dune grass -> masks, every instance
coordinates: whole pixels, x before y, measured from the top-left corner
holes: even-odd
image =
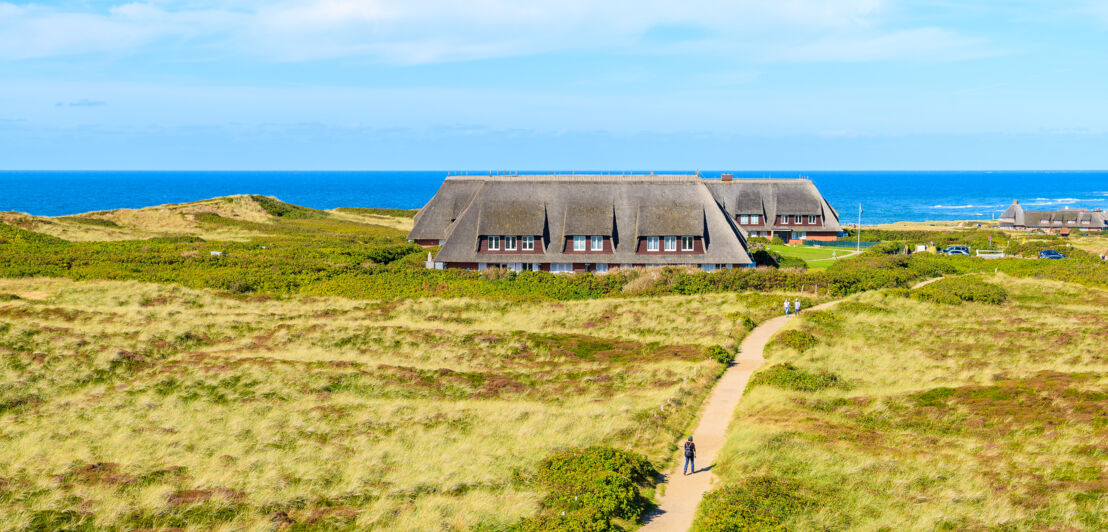
[[[811,315],[792,321],[787,327],[813,335],[820,341],[802,352],[782,343],[767,350],[767,364],[759,371],[738,410],[716,470],[723,481],[701,507],[695,530],[768,529],[937,530],[1102,530],[1108,527],[1108,332],[1108,291],[1051,281],[1013,278],[1001,275],[986,278],[1009,292],[1008,301],[996,305],[967,302],[956,307],[874,292],[858,295],[830,311],[840,319]]]
[[[723,366],[706,358],[707,346],[718,344],[732,350],[752,323],[775,313],[774,299],[764,294],[722,294],[569,302],[545,305],[460,299],[377,302],[327,298],[266,299],[130,281],[76,281],[39,278],[1,281],[0,324],[0,529],[123,529],[177,527],[224,530],[267,529],[283,524],[309,529],[465,530],[474,526],[503,527],[537,512],[544,490],[529,479],[540,461],[561,450],[595,444],[634,449],[663,466]]]

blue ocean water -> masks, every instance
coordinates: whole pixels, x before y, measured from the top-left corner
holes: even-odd
[[[296,172],[226,172],[222,171],[184,172],[142,171],[129,172],[0,171],[0,211],[15,211],[51,216],[127,207],[135,208],[159,204],[186,202],[232,194],[268,194],[290,203],[323,209],[344,206],[418,208],[427,203],[449,172],[443,171]],[[1082,172],[963,172],[959,171],[933,172],[737,171],[735,177],[768,177],[781,178],[810,177],[840,213],[843,222],[854,222],[860,202],[863,209],[862,224],[910,221],[994,218],[1016,198],[1028,209],[1093,208],[1108,209],[1108,171]],[[718,177],[721,172],[700,172],[707,177]]]

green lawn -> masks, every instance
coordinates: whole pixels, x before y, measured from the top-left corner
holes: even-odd
[[[816,248],[808,246],[769,245],[768,249],[784,256],[800,258],[808,262],[809,269],[816,270],[820,270],[825,269],[833,263],[833,260],[822,260],[825,259],[832,259],[833,252],[840,258],[848,256],[854,249],[832,248]]]

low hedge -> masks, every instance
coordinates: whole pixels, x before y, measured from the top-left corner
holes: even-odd
[[[1006,301],[1008,297],[1007,291],[997,285],[972,277],[952,277],[940,280],[911,291],[911,296],[916,300],[935,303],[953,305],[959,305],[965,302],[972,302],[997,305]]]

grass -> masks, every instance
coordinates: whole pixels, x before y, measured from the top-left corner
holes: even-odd
[[[722,480],[700,509],[696,530],[728,530],[752,522],[748,529],[960,530],[971,529],[1034,530],[1046,529],[1103,530],[1108,525],[1108,363],[1103,347],[1108,343],[1108,291],[1047,280],[1014,278],[1001,274],[984,278],[1008,292],[1007,300],[994,305],[969,301],[952,307],[874,291],[856,296],[831,310],[842,322],[824,317],[791,321],[790,329],[814,335],[820,341],[802,352],[788,347],[767,350],[768,363],[753,376],[715,470]],[[758,512],[767,507],[779,508],[767,514]]]
[[[130,281],[0,279],[0,293],[16,295],[0,302],[0,529],[189,527],[211,529],[268,528],[280,521],[308,529],[355,528],[413,530],[506,526],[538,512],[547,490],[529,479],[545,458],[567,449],[603,444],[644,454],[661,468],[672,458],[677,435],[686,429],[723,366],[706,358],[707,347],[718,344],[734,350],[751,322],[777,313],[766,294],[718,294],[576,301],[547,305],[480,299],[426,299],[379,302],[307,297],[274,300]]]

